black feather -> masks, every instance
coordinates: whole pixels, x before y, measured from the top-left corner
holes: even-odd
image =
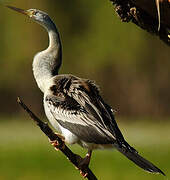
[[[61,120],[57,120],[58,123],[63,127],[74,133],[74,134],[82,140],[88,143],[101,144],[112,144],[114,143],[112,138],[106,135],[102,130],[103,129],[97,128],[102,132],[100,133],[97,129],[96,130],[93,126],[89,125],[84,126],[79,124],[74,124],[69,122],[65,122]]]
[[[159,169],[159,168],[152,164],[152,163],[141,156],[139,155],[137,151],[130,151],[130,150],[123,147],[121,147],[118,145],[116,146],[115,144],[116,149],[124,155],[130,160],[132,161],[138,166],[146,171],[153,173],[160,173],[165,176],[165,173]]]

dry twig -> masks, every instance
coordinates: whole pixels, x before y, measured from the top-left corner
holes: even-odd
[[[60,150],[70,161],[80,172],[80,174],[87,178],[89,180],[97,180],[97,178],[93,173],[88,167],[84,168],[83,169],[79,167],[79,163],[83,158],[80,156],[72,152],[65,144],[60,137],[57,136],[48,125],[48,124],[43,122],[27,107],[19,97],[17,100],[17,101],[21,106],[29,115],[40,128],[44,133],[50,140],[51,141],[55,141],[57,142],[56,145],[54,145],[55,148]]]

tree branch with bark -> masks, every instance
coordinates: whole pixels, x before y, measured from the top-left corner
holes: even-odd
[[[130,22],[130,21],[134,23],[138,26],[145,30],[158,36],[163,41],[168,45],[170,46],[170,0],[110,0],[113,4],[115,6],[115,10],[118,15],[123,22]]]
[[[79,166],[80,162],[84,159],[82,157],[74,153],[67,147],[62,139],[56,134],[53,131],[48,125],[49,124],[45,123],[38,118],[24,103],[19,97],[17,100],[17,101],[22,108],[28,113],[31,118],[31,120],[32,118],[38,127],[39,125],[39,127],[44,134],[48,137],[51,142],[53,142],[52,144],[56,150],[60,150],[75,167],[79,170],[81,175],[89,180],[97,180],[97,178],[94,174],[89,168],[90,167],[81,167]]]

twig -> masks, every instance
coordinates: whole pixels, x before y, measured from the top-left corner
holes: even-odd
[[[60,137],[57,136],[48,125],[48,124],[43,122],[27,107],[19,97],[18,96],[17,101],[21,106],[29,115],[40,128],[48,138],[52,141],[56,141],[57,143],[58,144],[54,147],[60,150],[70,161],[80,172],[80,174],[81,174],[89,180],[97,180],[97,178],[93,173],[88,167],[83,169],[79,167],[79,163],[83,158],[80,156],[72,152],[65,144]]]

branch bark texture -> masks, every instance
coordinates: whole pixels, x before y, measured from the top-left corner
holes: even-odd
[[[115,6],[115,10],[118,15],[123,22],[132,22],[143,29],[160,37],[160,39],[170,46],[170,0],[159,0],[160,12],[160,29],[158,32],[158,28],[159,22],[157,8],[156,4],[156,0],[110,0],[114,5]]]

